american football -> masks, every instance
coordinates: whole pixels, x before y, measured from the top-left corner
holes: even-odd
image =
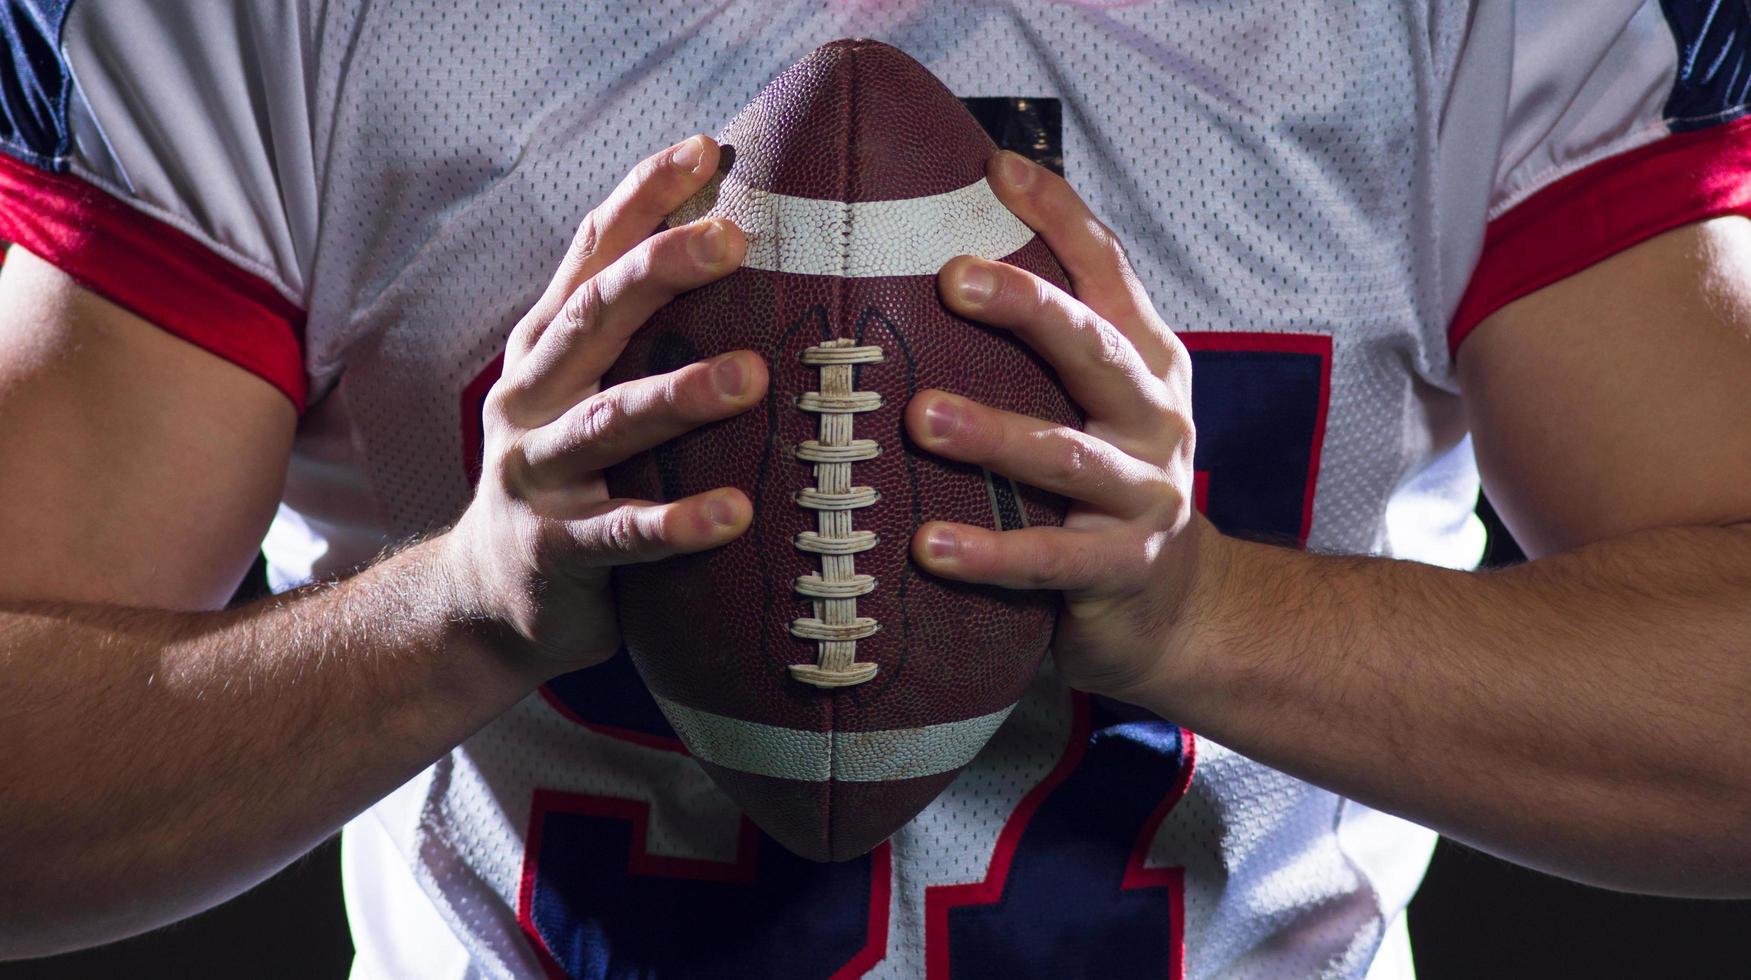
[[[938,387],[999,408],[1075,426],[1080,417],[1047,366],[1013,338],[950,314],[939,299],[935,275],[946,260],[963,253],[1004,260],[1062,286],[1066,278],[1044,244],[1000,203],[983,176],[995,144],[940,81],[902,51],[870,40],[842,40],[823,46],[773,80],[720,134],[725,160],[717,178],[669,219],[672,226],[710,215],[734,220],[749,240],[743,268],[666,306],[627,346],[604,386],[745,347],[759,352],[771,367],[766,406],[681,437],[608,472],[615,496],[668,501],[726,484],[745,491],[755,506],[750,533],[719,550],[615,569],[615,590],[626,643],[638,670],[693,756],[760,827],[792,851],[815,860],[845,860],[873,849],[929,804],[988,741],[1037,671],[1052,632],[1056,597],[947,583],[919,571],[908,558],[911,534],[927,519],[1006,529],[1063,522],[1063,502],[980,469],[939,459],[907,443],[901,415],[914,392]]]

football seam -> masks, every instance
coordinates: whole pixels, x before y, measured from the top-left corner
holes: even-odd
[[[813,536],[799,536],[798,545],[819,555],[820,573],[800,576],[792,583],[795,590],[812,601],[815,616],[795,619],[790,627],[793,635],[818,642],[817,663],[792,665],[790,671],[797,680],[821,688],[837,688],[863,683],[876,674],[876,664],[856,661],[857,641],[873,635],[880,627],[873,618],[857,616],[857,597],[875,590],[876,578],[856,572],[856,555],[874,544],[873,536],[852,527],[852,512],[876,504],[881,496],[874,488],[852,485],[852,464],[879,456],[880,446],[875,440],[853,438],[855,415],[883,407],[883,400],[878,393],[855,390],[855,366],[884,360],[883,350],[876,346],[858,346],[852,338],[838,338],[803,349],[800,360],[820,371],[819,390],[804,393],[797,400],[798,409],[819,414],[819,439],[802,441],[795,449],[797,458],[814,464],[816,485],[798,490],[795,500],[800,507],[816,512],[817,530]]]

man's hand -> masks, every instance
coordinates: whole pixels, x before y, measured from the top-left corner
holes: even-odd
[[[720,154],[715,142],[697,135],[642,162],[603,204],[585,218],[564,262],[543,297],[510,335],[502,375],[484,402],[484,465],[474,501],[448,537],[447,552],[480,616],[507,624],[539,651],[531,664],[546,675],[596,664],[614,653],[619,639],[607,585],[610,567],[717,547],[745,532],[753,513],[746,495],[729,487],[664,504],[609,498],[601,471],[698,426],[745,411],[763,399],[768,381],[764,362],[750,351],[733,352],[674,371],[600,390],[598,383],[636,329],[673,297],[726,275],[739,265],[746,246],[741,232],[729,222],[711,218],[651,235],[652,229],[715,174]]]
[[[1063,179],[1007,151],[992,158],[989,177],[1001,201],[1043,238],[1069,275],[1074,296],[1014,266],[962,255],[946,264],[938,280],[945,303],[963,316],[1012,332],[1049,362],[1088,417],[1084,432],[1002,411],[941,391],[920,392],[907,408],[907,427],[919,444],[945,457],[976,464],[1073,500],[1065,525],[1002,532],[936,521],[919,528],[912,552],[925,568],[946,578],[1018,588],[1064,590],[1066,603],[1053,648],[1058,666],[1072,686],[1124,698],[1144,689],[1191,586],[1202,540],[1217,535],[1191,508],[1194,432],[1191,416],[1189,355],[1154,310],[1112,231],[1100,223]]]
[[[603,592],[608,565],[719,545],[746,529],[751,505],[735,490],[660,505],[605,499],[600,469],[690,428],[756,404],[767,385],[763,362],[744,352],[598,393],[597,382],[631,332],[673,295],[724,275],[739,263],[744,241],[736,228],[720,222],[650,233],[716,170],[718,147],[699,136],[646,161],[585,221],[557,277],[510,339],[504,374],[486,406],[486,461],[477,497],[452,532],[405,549],[341,582],[318,584],[230,611],[174,612],[222,603],[276,502],[295,419],[283,396],[242,369],[184,343],[89,293],[50,265],[15,252],[0,280],[0,427],[0,498],[20,501],[17,552],[0,567],[0,786],[0,958],[41,955],[128,935],[204,909],[264,879],[560,671],[602,660],[616,648],[613,613]],[[507,625],[524,639],[508,643],[480,622]],[[114,526],[126,529],[117,551],[105,540]]]
[[[1468,339],[1459,368],[1483,470],[1537,559],[1509,571],[1474,575],[1406,561],[1313,555],[1225,538],[1188,510],[1192,451],[1187,355],[1155,315],[1116,243],[1061,180],[1003,154],[991,168],[998,196],[1045,239],[1070,275],[1076,299],[1004,264],[957,257],[941,273],[943,297],[960,314],[1015,332],[1054,365],[1089,419],[1081,434],[927,391],[908,408],[908,427],[922,446],[1073,498],[1067,526],[1004,532],[931,523],[918,531],[913,552],[925,568],[949,578],[1066,593],[1054,652],[1071,685],[1141,704],[1258,761],[1521,863],[1605,886],[1681,894],[1743,896],[1751,889],[1751,748],[1742,726],[1751,680],[1751,524],[1746,523],[1748,325],[1751,321],[1751,234],[1740,217],[1666,233],[1502,309]]]

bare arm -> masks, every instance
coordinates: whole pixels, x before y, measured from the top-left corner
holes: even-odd
[[[1090,410],[1089,440],[964,404],[957,430],[933,437],[926,393],[909,416],[915,438],[948,456],[980,462],[1077,499],[1066,533],[995,532],[930,524],[914,543],[919,561],[949,577],[1066,592],[1054,653],[1073,684],[1142,704],[1261,761],[1526,864],[1610,887],[1699,895],[1751,895],[1751,525],[1751,224],[1731,218],[1666,234],[1502,310],[1470,337],[1461,355],[1462,384],[1487,484],[1536,560],[1508,572],[1468,575],[1409,562],[1310,555],[1227,539],[1188,511],[1190,433],[1183,353],[1139,292],[1121,254],[1060,180],[1038,173],[1025,188],[996,181],[1007,204],[1044,234],[1076,281],[1076,300],[1039,290],[1017,270],[1000,268],[993,297],[971,303],[956,288],[970,261],[944,268],[944,296],[971,315],[1021,332],[1067,376],[1105,377],[1110,410]],[[1090,341],[1050,352],[1032,334],[1051,327]],[[1149,370],[1112,370],[1139,358]]]
[[[595,383],[634,329],[669,298],[733,270],[744,246],[735,227],[711,222],[649,234],[716,169],[716,145],[700,138],[649,159],[586,221],[547,293],[509,337],[504,375],[486,400],[486,465],[474,500],[456,527],[352,577],[230,611],[215,611],[248,563],[278,497],[294,419],[283,398],[263,382],[102,301],[27,254],[15,254],[0,281],[0,540],[25,544],[0,550],[0,921],[0,958],[39,955],[120,937],[188,915],[237,893],[288,862],[552,675],[606,660],[619,641],[605,586],[611,565],[716,546],[743,532],[751,516],[746,497],[724,490],[665,504],[607,499],[599,470],[690,428],[746,409],[764,396],[765,366],[745,351],[599,392]]]
[[[1241,543],[1221,548],[1223,570],[1169,663],[1161,705],[1242,751],[1521,863],[1610,887],[1701,895],[1751,894],[1751,527],[1751,286],[1751,222],[1726,219],[1669,233],[1502,310],[1469,339],[1461,354],[1462,382],[1486,484],[1534,561],[1496,574],[1462,574],[1406,562],[1323,558]]]
[[[211,609],[223,604],[247,569],[280,496],[296,416],[289,402],[264,381],[148,324],[87,290],[29,252],[14,246],[0,274],[0,541],[0,597],[106,602],[179,609]]]
[[[1751,684],[1745,649],[1751,638],[1751,531],[1689,527],[1639,532],[1493,574],[1464,574],[1408,562],[1311,556],[1236,542],[1217,590],[1224,593],[1170,651],[1181,665],[1161,675],[1162,691],[1145,701],[1255,758],[1517,862],[1608,888],[1722,898],[1751,894],[1751,752],[1743,729]],[[1229,593],[1250,590],[1247,610]]]
[[[0,673],[8,693],[0,710],[0,786],[0,856],[7,887],[0,891],[0,956],[39,955],[115,938],[181,918],[244,890],[295,858],[542,681],[528,661],[507,655],[471,632],[439,540],[410,549],[339,585],[318,586],[227,613],[181,613],[42,601],[0,603]]]

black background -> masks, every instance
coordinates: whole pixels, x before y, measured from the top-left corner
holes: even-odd
[[[1476,978],[1703,978],[1751,976],[1751,903],[1667,899],[1628,895],[1581,886],[1515,866],[1443,840],[1421,892],[1411,906],[1411,931],[1421,980],[1472,980]],[[0,964],[0,980],[69,980],[117,976],[166,977],[343,978],[350,967],[351,947],[341,906],[337,847],[332,841],[244,896],[195,918],[148,935],[96,949],[43,960]],[[1481,510],[1491,531],[1489,565],[1520,561],[1519,552],[1485,505]]]

